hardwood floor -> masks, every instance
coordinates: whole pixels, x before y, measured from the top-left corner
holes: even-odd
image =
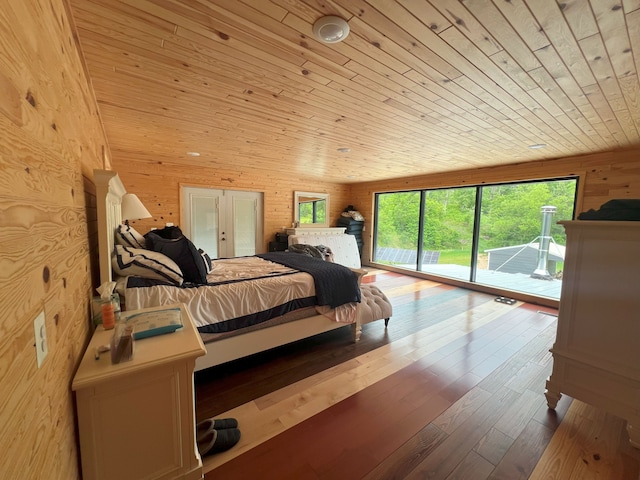
[[[395,311],[387,330],[381,321],[364,326],[361,342],[351,344],[348,327],[196,374],[196,412],[198,420],[231,416],[238,419],[243,436],[239,444],[228,451],[203,458],[207,480],[260,479],[466,479],[586,479],[636,480],[640,471],[640,452],[629,445],[623,420],[563,395],[556,411],[547,410],[543,385],[551,369],[550,349],[555,336],[556,310],[518,302],[511,306],[496,302],[493,296],[394,273],[378,271],[365,278],[382,289],[391,300]]]

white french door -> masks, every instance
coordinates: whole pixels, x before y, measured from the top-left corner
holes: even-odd
[[[182,215],[185,235],[199,248],[203,249],[211,258],[225,258],[239,256],[254,255],[262,242],[262,194],[258,192],[213,189],[197,187],[183,187],[182,201],[183,209]]]

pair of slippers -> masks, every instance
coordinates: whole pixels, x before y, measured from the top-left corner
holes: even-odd
[[[196,439],[199,452],[201,456],[220,452],[228,450],[239,442],[241,436],[237,420],[233,418],[217,419],[210,418],[198,423],[196,427]]]
[[[516,303],[516,300],[514,299],[502,296],[500,296],[495,299],[496,302],[512,305]]]

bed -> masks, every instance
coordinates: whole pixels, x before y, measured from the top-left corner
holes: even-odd
[[[361,318],[358,314],[360,295],[359,287],[361,271],[354,273],[344,267],[339,268],[348,271],[358,293],[356,298],[352,292],[346,294],[347,300],[326,300],[326,305],[318,307],[299,300],[321,295],[316,277],[311,278],[306,266],[299,267],[304,255],[276,253],[241,258],[212,260],[212,277],[207,274],[207,281],[225,286],[222,296],[229,299],[232,311],[221,321],[228,323],[222,331],[209,331],[199,328],[208,353],[197,359],[196,370],[200,370],[318,334],[340,328],[350,328],[353,341],[358,341],[361,329]],[[94,175],[96,185],[99,245],[100,276],[101,284],[117,280],[123,290],[127,309],[138,308],[175,303],[185,303],[198,328],[202,326],[202,318],[207,316],[213,302],[209,300],[193,300],[190,290],[206,290],[209,286],[200,286],[192,288],[172,288],[165,284],[148,285],[147,290],[156,290],[144,299],[136,298],[135,289],[145,290],[144,285],[122,284],[126,279],[114,279],[112,267],[112,253],[116,247],[115,231],[122,222],[120,207],[122,196],[127,192],[115,171],[95,170]],[[255,273],[260,265],[270,271],[268,275],[257,275],[257,281],[263,282],[258,296],[270,298],[294,291],[301,291],[297,300],[291,297],[271,301],[273,306],[291,303],[282,313],[267,321],[254,322],[238,330],[228,326],[238,318],[246,316],[241,307],[247,307],[247,293],[240,293],[234,300],[233,293],[242,282],[224,281],[225,263],[243,263],[243,259],[249,262],[249,269]],[[281,255],[294,256],[293,264],[276,263],[282,261]],[[310,259],[320,264],[320,269],[336,267],[328,262]],[[322,295],[332,295],[332,291],[325,291]],[[327,285],[336,280],[324,280]]]

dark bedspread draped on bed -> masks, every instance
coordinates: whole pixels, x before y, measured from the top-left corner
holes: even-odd
[[[322,306],[327,305],[333,308],[346,303],[355,302],[360,302],[361,296],[356,274],[347,267],[304,255],[287,252],[272,252],[255,255],[267,260],[311,274],[314,280],[318,305]]]

